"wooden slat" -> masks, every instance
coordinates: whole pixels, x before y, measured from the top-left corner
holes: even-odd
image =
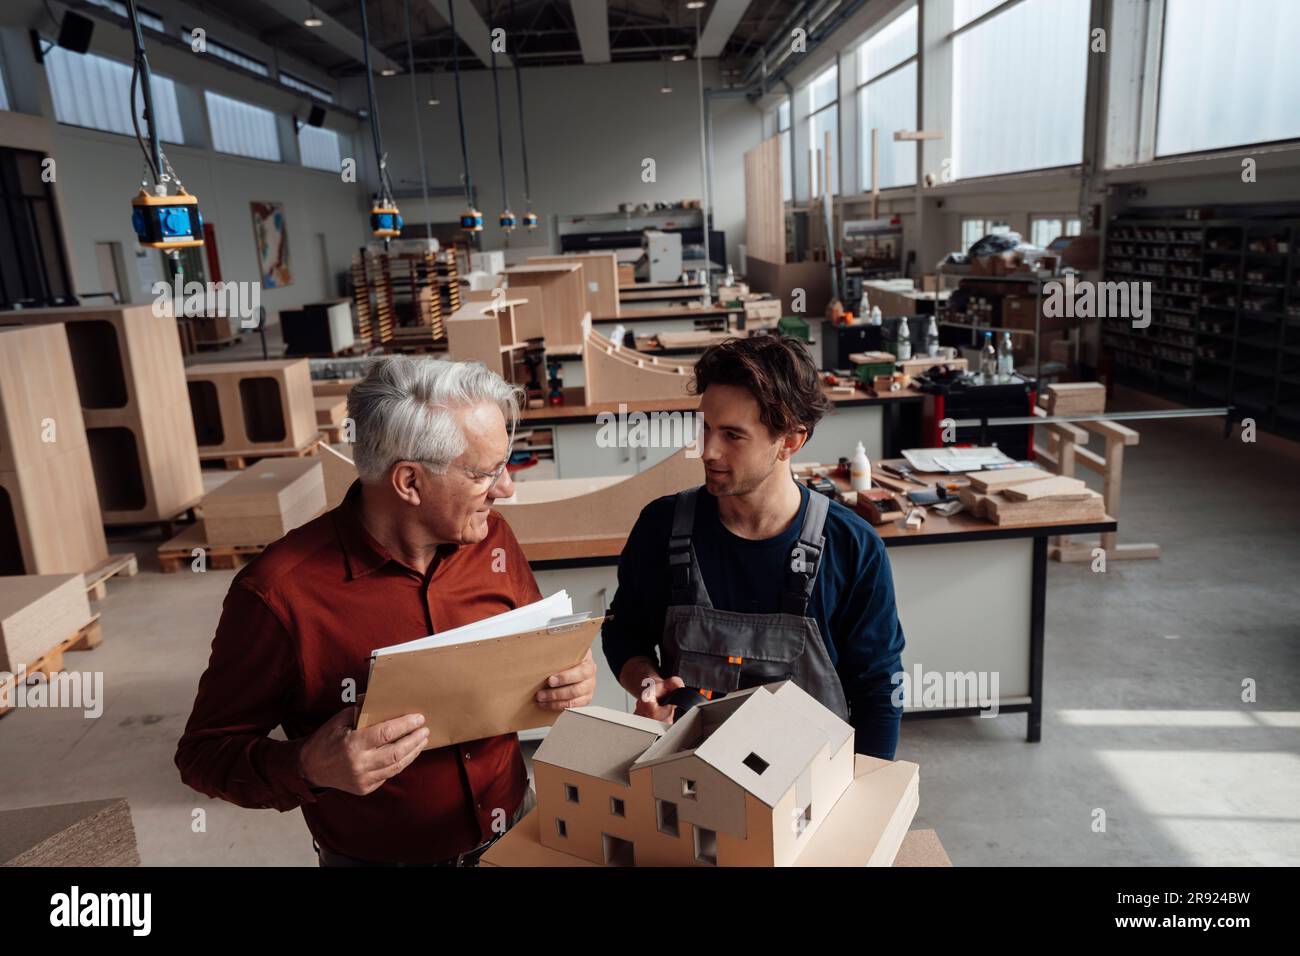
[[[782,160],[779,135],[765,141],[745,154],[746,254],[770,262],[785,262],[785,222],[782,192]]]

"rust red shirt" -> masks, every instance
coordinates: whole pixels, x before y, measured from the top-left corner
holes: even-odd
[[[289,533],[236,576],[228,593],[196,700],[175,758],[184,782],[198,791],[247,807],[288,810],[301,806],[310,832],[323,848],[365,861],[418,863],[445,859],[481,844],[491,836],[495,809],[510,817],[523,798],[528,778],[515,733],[427,751],[370,795],[358,796],[335,790],[312,790],[297,771],[300,742],[344,707],[345,680],[354,679],[358,698],[366,689],[371,650],[467,624],[541,598],[536,583],[512,531],[495,510],[489,515],[487,538],[476,545],[443,548],[425,576],[392,558],[365,530],[358,515],[359,485],[355,484],[340,507]],[[267,737],[279,725],[288,741]]]

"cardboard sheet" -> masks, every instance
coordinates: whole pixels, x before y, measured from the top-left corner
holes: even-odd
[[[410,713],[424,713],[430,734],[425,750],[553,724],[561,712],[542,709],[533,699],[550,675],[572,667],[581,661],[599,633],[603,616],[579,622],[480,641],[376,657],[373,664],[357,725],[359,729]]]

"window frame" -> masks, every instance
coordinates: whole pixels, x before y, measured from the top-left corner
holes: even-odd
[[[919,5],[926,0],[915,0],[875,26],[854,48],[855,73],[854,102],[858,117],[859,164],[858,179],[860,192],[871,193],[874,184],[871,179],[869,140],[869,130],[862,127],[863,103],[864,92],[867,88],[884,80],[912,64],[916,64],[918,75],[924,68],[921,59],[921,13]],[[911,56],[860,81],[861,70],[857,69],[858,60],[869,43],[899,19],[908,16],[913,10],[917,14],[915,50]],[[880,189],[914,189],[918,183],[914,164],[911,181]],[[919,98],[913,102],[912,126],[920,128],[921,104]]]
[[[798,92],[806,94],[807,100],[807,111],[802,118],[807,133],[808,151],[811,155],[822,149],[823,144],[815,143],[813,139],[817,116],[829,110],[835,108],[835,133],[833,139],[834,152],[831,183],[822,184],[829,190],[831,197],[842,195],[843,178],[840,161],[841,145],[841,125],[839,111],[841,101],[840,90],[840,60],[838,53],[834,61],[810,79]],[[814,89],[830,72],[834,73],[834,97],[816,109],[812,108]],[[809,179],[808,188],[809,202],[813,195],[813,180]],[[817,168],[817,180],[821,179],[822,169]],[[792,176],[792,195],[794,185]]]

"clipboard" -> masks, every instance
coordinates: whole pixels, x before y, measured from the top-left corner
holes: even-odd
[[[356,725],[357,730],[406,714],[423,713],[430,734],[424,750],[555,724],[561,712],[541,708],[533,698],[550,675],[576,666],[590,649],[605,619],[602,615],[571,623],[559,622],[540,629],[478,641],[428,648],[404,653],[382,654],[372,658],[368,684]]]

